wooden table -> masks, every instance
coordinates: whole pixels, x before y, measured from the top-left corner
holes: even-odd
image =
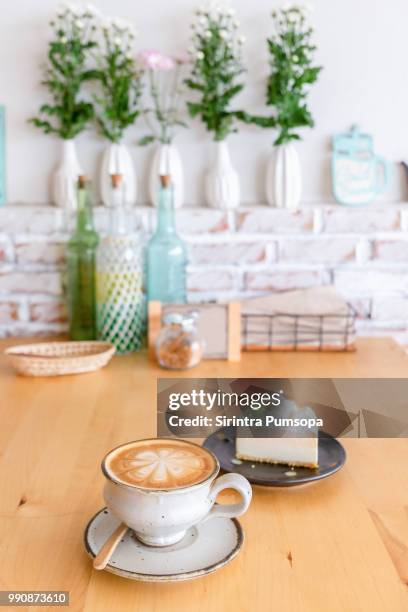
[[[117,358],[104,370],[87,375],[47,379],[29,379],[15,376],[2,357],[0,364],[1,425],[0,430],[0,589],[70,590],[71,609],[98,612],[260,612],[269,611],[391,612],[408,611],[408,439],[377,439],[344,440],[348,455],[346,467],[335,476],[312,486],[282,490],[255,487],[251,508],[241,520],[247,537],[243,551],[229,566],[205,578],[180,584],[152,584],[131,582],[104,572],[94,572],[82,544],[83,530],[89,518],[103,505],[101,493],[103,479],[99,467],[100,459],[111,447],[130,439],[155,435],[156,410],[155,406],[156,378],[164,373],[147,362],[145,354]],[[355,354],[244,354],[241,363],[205,362],[190,374],[196,377],[404,377],[408,375],[408,357],[390,339],[360,340]]]

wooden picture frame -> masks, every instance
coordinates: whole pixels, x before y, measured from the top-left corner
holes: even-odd
[[[6,131],[5,110],[4,106],[0,105],[0,205],[5,204],[6,200]]]
[[[239,361],[241,357],[241,307],[240,302],[232,302],[224,304],[218,303],[176,304],[164,304],[158,301],[150,301],[148,305],[148,344],[150,357],[155,358],[155,346],[156,340],[162,326],[162,319],[164,314],[169,311],[178,312],[187,312],[196,309],[200,314],[198,325],[201,334],[205,341],[204,359],[225,359],[229,361]]]

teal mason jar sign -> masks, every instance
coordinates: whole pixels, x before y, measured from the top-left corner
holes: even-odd
[[[186,276],[187,250],[185,244],[178,235],[175,225],[175,221],[173,197],[173,189],[171,183],[171,177],[163,174],[160,178],[160,185],[156,232],[148,243],[146,259],[147,273],[147,300],[156,300],[166,303],[186,303]]]
[[[372,135],[361,133],[357,126],[353,126],[349,132],[333,136],[332,171],[333,194],[337,201],[346,205],[362,205],[367,204],[374,200],[377,195],[385,191],[389,185],[391,168],[389,162],[374,153]]]

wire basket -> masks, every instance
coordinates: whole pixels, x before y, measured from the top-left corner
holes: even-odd
[[[242,314],[242,350],[247,351],[354,351],[356,331],[355,327],[356,313],[349,303],[347,314],[330,314],[312,315],[277,313],[271,315],[259,314]]]

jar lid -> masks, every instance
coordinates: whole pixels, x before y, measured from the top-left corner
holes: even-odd
[[[187,326],[195,324],[199,317],[199,314],[197,310],[192,310],[184,313],[172,311],[167,312],[163,317],[164,324],[169,325],[173,325],[171,324],[178,325]]]

